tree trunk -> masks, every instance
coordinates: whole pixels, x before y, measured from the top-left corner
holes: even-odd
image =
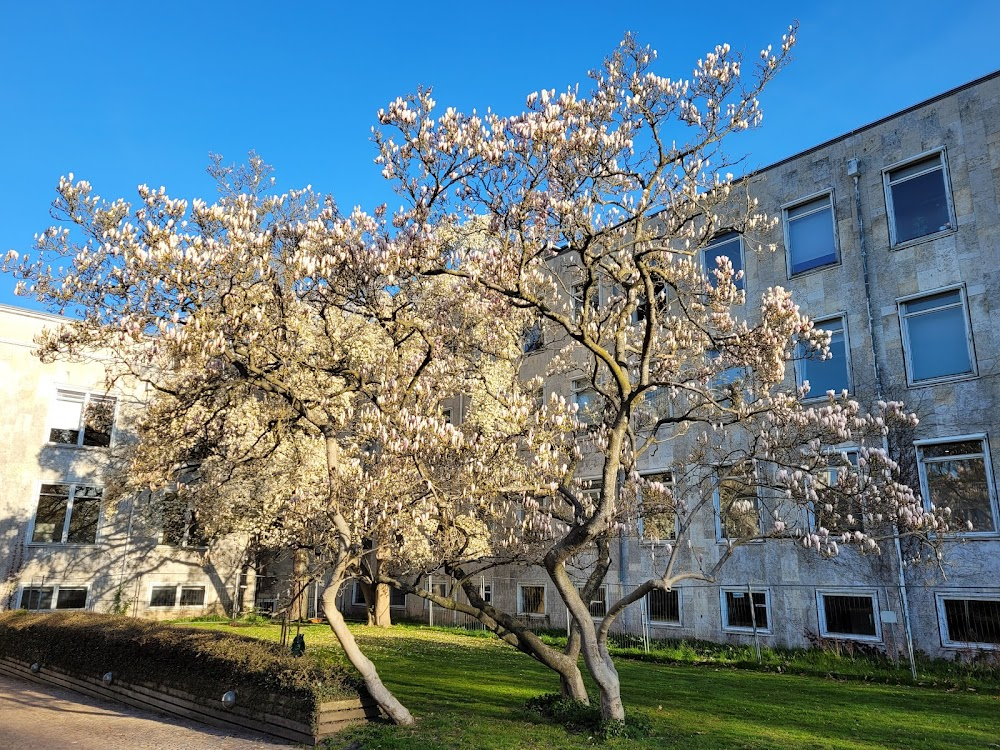
[[[323,594],[324,610],[331,628],[341,645],[348,659],[362,677],[369,693],[382,709],[397,725],[414,725],[413,716],[383,684],[373,663],[362,653],[337,606],[336,597],[342,581],[341,577],[335,576]]]
[[[575,620],[580,633],[581,647],[586,667],[597,685],[600,693],[602,718],[606,720],[625,721],[625,716],[620,687],[620,678],[605,644],[600,644],[592,617],[565,569],[564,563],[546,555],[546,569]]]
[[[375,598],[374,596],[373,620],[370,624],[383,628],[390,628],[392,625],[390,607],[390,587],[385,584],[377,584],[374,588]]]
[[[307,594],[309,582],[308,577],[308,569],[309,565],[308,550],[298,548],[293,551],[293,579],[292,600],[289,607],[289,615],[291,619],[300,621],[308,619],[308,599]]]

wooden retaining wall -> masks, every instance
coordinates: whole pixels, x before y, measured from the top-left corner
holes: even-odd
[[[98,677],[76,675],[44,664],[37,673],[31,671],[31,664],[0,656],[0,673],[42,684],[54,685],[94,697],[108,699],[146,710],[177,716],[228,729],[246,729],[262,733],[281,740],[314,745],[348,726],[381,717],[378,705],[369,697],[325,702],[320,704],[316,717],[304,716],[297,720],[239,705],[237,688],[237,705],[227,709],[222,705],[221,696],[214,702],[171,688],[142,683],[125,683],[116,679],[108,686]]]

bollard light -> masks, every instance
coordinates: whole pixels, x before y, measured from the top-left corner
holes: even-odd
[[[230,690],[225,693],[222,697],[221,702],[225,708],[232,708],[236,704],[237,700],[237,696],[235,691]]]
[[[38,662],[34,662],[30,667],[31,672],[36,674],[40,671],[41,667],[41,666]]]
[[[114,680],[114,676],[113,672],[109,671],[102,676],[102,681],[105,685],[110,686]]]

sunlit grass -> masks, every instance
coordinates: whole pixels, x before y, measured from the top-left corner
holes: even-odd
[[[678,666],[619,660],[625,705],[650,717],[653,730],[647,739],[607,741],[606,747],[652,748],[863,748],[1000,748],[1000,698],[966,691],[839,681],[817,677],[736,670],[719,666]],[[348,732],[331,744],[338,749],[359,741],[361,747],[400,750],[538,748],[548,750],[591,747],[595,740],[546,723],[522,707],[530,697],[559,690],[554,673],[493,638],[476,638],[423,627],[397,626],[389,630],[354,626],[357,639],[379,668],[385,682],[418,718],[418,727],[371,726]],[[323,660],[344,661],[339,647],[326,625],[303,626],[308,655]],[[281,634],[278,626],[239,627],[240,633],[275,641]],[[205,627],[228,628],[223,624],[201,624]]]

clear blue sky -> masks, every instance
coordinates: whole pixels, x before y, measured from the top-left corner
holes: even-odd
[[[204,170],[211,151],[238,162],[253,148],[275,167],[280,190],[309,185],[334,195],[342,208],[398,202],[374,165],[370,131],[378,108],[421,85],[433,86],[440,106],[492,108],[502,114],[521,111],[527,92],[581,83],[628,30],[659,51],[659,70],[674,77],[688,74],[694,61],[717,43],[728,42],[752,59],[763,45],[777,42],[791,20],[801,23],[795,61],[763,97],[764,127],[737,143],[752,167],[763,166],[1000,68],[1000,1],[964,0],[947,4],[918,0],[815,2],[570,2],[318,2],[117,2],[0,0],[0,256],[8,249],[29,250],[33,235],[50,225],[48,211],[59,176],[71,171],[92,183],[100,196],[134,198],[136,184],[164,185],[173,197],[213,197],[214,189]],[[31,301],[12,297],[13,280],[0,274],[0,302],[31,307]]]

